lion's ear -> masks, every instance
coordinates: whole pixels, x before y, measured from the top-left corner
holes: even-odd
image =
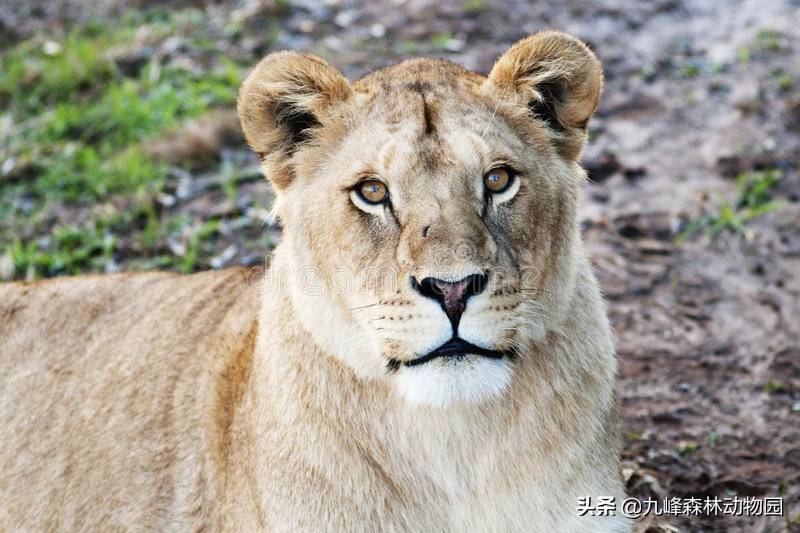
[[[553,137],[562,156],[574,160],[578,158],[586,138],[586,127],[589,119],[596,109],[603,84],[603,74],[601,64],[592,51],[582,42],[576,38],[561,32],[547,31],[530,36],[518,42],[496,61],[488,80],[505,95],[514,94],[530,109],[534,116],[543,121],[554,133]]]
[[[245,137],[249,145],[262,158],[264,170],[278,189],[286,187],[292,178],[292,172],[288,165],[288,160],[299,144],[308,138],[311,130],[325,122],[326,115],[336,103],[346,100],[351,92],[349,83],[340,72],[318,57],[294,52],[277,52],[267,56],[259,62],[241,85],[238,100],[238,112]]]

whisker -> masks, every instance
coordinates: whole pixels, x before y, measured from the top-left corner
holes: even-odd
[[[483,131],[480,136],[482,140],[495,119],[495,117],[498,109],[502,101],[505,97],[507,90],[502,93],[500,99],[499,97],[495,106],[492,114],[489,121],[486,125]]]
[[[360,310],[379,305],[379,301],[375,303],[369,304],[361,306],[350,308],[350,311],[353,311]]]
[[[526,314],[537,318],[550,318],[550,315],[546,313],[538,312],[534,310],[530,309],[523,309],[521,307],[517,314],[522,315]]]

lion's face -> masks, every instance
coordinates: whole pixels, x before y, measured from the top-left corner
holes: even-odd
[[[442,61],[418,60],[380,71],[350,86],[336,71],[316,58],[287,54],[267,57],[244,84],[239,108],[248,141],[264,156],[265,171],[279,189],[278,214],[285,227],[287,249],[292,257],[293,300],[301,320],[326,349],[353,367],[361,377],[390,381],[410,403],[440,406],[495,398],[506,389],[529,344],[542,338],[560,310],[559,292],[572,283],[577,200],[583,173],[574,161],[580,150],[586,121],[594,109],[602,82],[598,64],[587,48],[572,38],[551,32],[523,40],[500,59],[488,79]],[[587,93],[586,83],[596,86]]]

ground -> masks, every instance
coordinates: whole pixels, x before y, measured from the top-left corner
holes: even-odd
[[[0,7],[0,278],[15,279],[100,271],[166,269],[187,271],[261,262],[280,237],[280,230],[266,221],[272,195],[237,131],[232,109],[237,84],[250,65],[267,51],[289,48],[316,52],[353,78],[404,58],[420,55],[443,57],[485,73],[504,48],[529,32],[560,28],[586,39],[605,64],[607,84],[583,160],[592,180],[586,190],[582,222],[618,337],[620,365],[618,394],[623,420],[625,475],[631,494],[641,497],[783,496],[783,517],[650,516],[638,522],[639,530],[734,531],[800,531],[800,46],[800,3],[796,0],[699,0],[527,2],[508,0],[346,2],[342,1],[98,2],[9,0]]]

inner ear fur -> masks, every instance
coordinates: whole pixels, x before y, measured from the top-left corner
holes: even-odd
[[[505,95],[516,95],[535,117],[543,121],[553,132],[552,136],[561,155],[566,158],[575,160],[579,158],[585,140],[588,120],[597,108],[603,85],[603,74],[600,62],[591,50],[579,39],[561,32],[546,31],[522,39],[498,59],[489,75],[489,81]]]
[[[292,172],[288,164],[289,159],[301,143],[308,139],[312,130],[324,122],[326,115],[334,105],[347,99],[351,92],[349,83],[340,72],[318,57],[294,52],[278,52],[269,55],[261,60],[243,82],[239,92],[237,108],[243,132],[249,145],[262,159],[264,172],[278,189],[286,188],[292,178]]]

